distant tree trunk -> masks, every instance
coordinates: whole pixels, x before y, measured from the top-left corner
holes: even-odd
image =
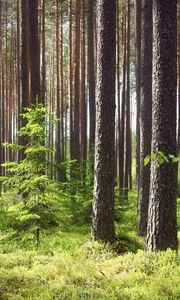
[[[131,145],[131,141],[130,134],[131,136],[130,119],[130,0],[127,0],[126,2],[127,22],[127,37],[126,35],[127,41],[127,58],[126,65],[127,63],[126,86],[126,135],[125,133],[126,142],[125,161],[125,165],[124,184],[124,195],[127,196],[128,196],[129,181],[129,175],[131,171],[131,167],[130,169],[131,163],[131,155],[130,157],[131,151],[130,149]]]
[[[88,74],[89,94],[89,108],[90,124],[89,143],[89,147],[90,159],[94,160],[93,159],[94,154],[95,134],[95,84],[94,63],[94,11],[93,13],[94,7],[94,0],[88,0],[88,20],[87,24],[88,34]]]
[[[39,46],[38,25],[38,0],[28,1],[29,5],[29,43],[30,63],[30,88],[31,102],[34,104],[37,96],[40,101],[40,51]]]
[[[177,2],[170,0],[154,0],[153,12],[154,14],[154,23],[153,33],[154,45],[153,77],[152,132],[152,152],[163,151],[165,155],[172,154],[176,155],[176,100],[177,78]],[[177,171],[175,163],[165,163],[161,165],[154,160],[151,165],[151,174],[150,197],[147,233],[147,250],[151,251],[164,250],[168,248],[177,249],[177,228],[176,205]]]
[[[46,68],[45,51],[45,0],[41,0],[41,28],[40,45],[41,45],[40,50],[40,80],[41,94],[40,98],[41,102],[45,104],[46,86],[45,82],[46,72]]]
[[[12,127],[13,106],[12,104],[13,102],[13,91],[14,71],[13,65],[14,61],[13,52],[14,51],[13,46],[13,34],[14,36],[13,27],[11,23],[11,32],[10,43],[9,48],[10,46],[9,66],[9,79],[8,93],[7,102],[8,106],[7,107],[7,116],[8,128],[7,139],[9,143],[11,143],[13,142],[12,138],[13,134],[12,129],[13,125]],[[9,161],[12,161],[12,149],[9,149],[9,158],[8,156]]]
[[[27,0],[21,0],[21,14],[22,18],[21,29],[22,42],[21,53],[21,76],[22,96],[22,108],[23,108],[27,107],[29,100],[29,64],[28,51],[29,45],[28,38],[29,34],[28,27],[28,7]]]
[[[116,66],[115,62],[116,58],[116,0],[108,1],[110,0],[98,0],[97,5],[98,26],[97,27],[98,31],[97,54],[97,75],[96,108],[96,131],[95,154],[95,170],[94,193],[93,211],[94,215],[93,220],[93,236],[94,240],[112,241],[115,235],[114,224],[114,147],[115,125],[115,78]]]
[[[120,30],[119,21],[120,23],[119,16],[119,2],[120,1],[116,0],[116,42],[117,46],[116,47],[116,61],[117,59],[116,66],[116,72],[117,80],[116,78],[117,96],[117,117],[116,136],[116,143],[115,150],[116,148],[115,161],[115,172],[117,176],[118,185],[120,188],[119,179],[119,143],[120,125]]]
[[[20,129],[20,125],[19,118],[20,120],[19,116],[21,108],[21,96],[20,79],[20,2],[21,1],[17,0],[17,30],[16,45],[16,49],[17,55],[16,53],[17,58],[16,65],[16,81],[17,99],[17,123],[19,124],[16,124],[17,129]]]
[[[86,48],[85,41],[86,43],[85,36],[85,9],[85,5],[83,0],[81,0],[82,2],[82,9],[81,28],[81,93],[80,97],[81,101],[81,110],[80,108],[81,116],[80,118],[81,122],[81,159],[83,170],[82,175],[83,183],[85,183],[86,171],[87,148],[87,112],[86,93],[85,89],[86,71]]]
[[[73,112],[74,108],[73,103],[73,67],[72,50],[72,0],[70,0],[69,3],[69,96],[70,114],[70,159],[73,159],[74,155],[73,154],[73,135],[74,131]]]
[[[56,100],[57,100],[56,105],[56,116],[58,120],[56,127],[56,163],[59,164],[62,162],[62,154],[61,149],[62,151],[62,146],[61,141],[62,143],[61,137],[62,139],[61,132],[61,121],[62,123],[61,116],[61,110],[60,89],[60,48],[59,44],[60,40],[59,27],[59,0],[56,0],[56,79],[57,79],[56,83],[57,87],[57,91]],[[61,181],[61,172],[58,168],[57,173],[57,180]]]
[[[63,54],[63,13],[62,6],[62,2],[61,0],[60,13],[60,93],[61,103],[60,107],[61,117],[61,148],[62,160],[63,162],[65,158],[64,151],[64,82],[63,78],[64,78]],[[62,172],[62,179],[65,180],[65,174],[66,173]]]
[[[124,159],[125,139],[125,114],[125,101],[126,81],[126,48],[127,50],[126,43],[126,15],[123,9],[123,23],[125,24],[122,24],[123,28],[122,33],[123,55],[123,71],[122,88],[122,92],[121,111],[120,132],[119,143],[119,173],[120,179],[119,183],[120,189],[120,196],[124,195],[123,194],[124,182]]]
[[[2,176],[2,169],[1,165],[3,162],[2,142],[3,142],[2,132],[3,118],[3,109],[2,100],[3,102],[2,95],[2,1],[0,0],[0,128],[1,126],[0,135],[0,176]],[[1,183],[0,185],[0,191],[1,189]]]
[[[177,154],[180,155],[180,8],[178,5],[178,13],[177,18],[178,16],[177,27],[178,25],[177,32],[177,42],[178,44],[177,43],[178,60],[178,83],[177,81],[178,87],[178,130],[177,147]],[[180,178],[178,178],[178,182],[179,184],[179,180]]]
[[[139,120],[140,116],[140,96],[141,92],[140,88],[141,82],[141,16],[142,4],[142,0],[136,0],[136,105],[137,109],[136,116],[136,184],[139,195],[139,187],[140,159],[140,124]]]
[[[21,84],[22,96],[20,107],[20,112],[29,105],[30,100],[29,79],[30,79],[29,74],[30,69],[29,58],[29,16],[28,9],[29,9],[27,0],[21,0],[21,58]],[[26,143],[26,138],[22,136],[19,139],[20,144],[25,145]],[[20,127],[25,126],[25,119],[21,118],[20,121]],[[20,152],[20,157],[18,158],[22,159],[24,156],[24,154]]]
[[[151,139],[152,117],[152,0],[142,0],[142,20],[141,43],[141,91],[140,114],[140,165],[139,188],[139,234],[145,236],[147,231],[147,224],[148,212],[149,198],[150,176],[150,165],[144,167],[144,161],[145,157],[151,153]]]
[[[79,116],[79,106],[80,86],[80,22],[81,8],[81,4],[80,0],[76,0],[75,21],[75,43],[74,72],[74,124],[73,145],[73,152],[74,156],[73,159],[75,159],[79,166],[80,158],[80,137]]]

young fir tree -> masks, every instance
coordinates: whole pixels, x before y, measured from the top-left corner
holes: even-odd
[[[32,105],[32,107],[25,109],[22,116],[26,121],[26,125],[19,130],[18,135],[23,137],[26,142],[24,146],[17,144],[4,143],[4,147],[17,151],[23,151],[23,155],[24,159],[19,162],[7,162],[1,165],[7,169],[7,177],[1,177],[4,185],[8,190],[12,189],[15,200],[14,205],[10,204],[8,209],[10,213],[11,217],[9,224],[13,230],[13,234],[18,235],[26,239],[35,239],[38,247],[40,240],[40,233],[42,229],[49,229],[50,227],[58,225],[58,220],[55,214],[54,214],[52,205],[48,198],[48,193],[50,193],[53,183],[46,174],[46,172],[48,165],[47,154],[54,150],[45,146],[46,134],[46,120],[48,116],[47,108],[46,108],[41,104],[36,103],[36,105]]]

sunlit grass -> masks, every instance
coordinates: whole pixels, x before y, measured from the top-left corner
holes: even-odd
[[[180,272],[180,260],[176,252],[170,251],[159,253],[147,253],[143,251],[144,247],[144,239],[137,236],[137,195],[135,189],[129,193],[129,200],[121,199],[116,195],[116,225],[117,239],[114,244],[103,244],[91,241],[91,224],[66,226],[53,231],[43,232],[39,250],[35,250],[34,245],[20,245],[15,241],[0,242],[0,299],[5,300],[11,299],[20,300],[24,299],[31,300],[59,300],[63,299],[70,300],[89,299],[126,300],[176,300],[180,299],[180,288],[179,284]]]

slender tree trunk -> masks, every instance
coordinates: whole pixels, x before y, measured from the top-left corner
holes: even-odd
[[[93,159],[94,154],[95,134],[95,84],[94,63],[94,10],[94,1],[92,0],[88,0],[88,20],[87,24],[88,34],[88,74],[89,94],[89,108],[90,124],[89,143],[89,147],[90,159],[94,160]]]
[[[147,231],[147,224],[148,212],[149,198],[150,176],[150,165],[144,167],[144,161],[145,157],[151,153],[151,139],[152,117],[152,0],[142,0],[142,25],[141,38],[142,42],[141,49],[141,91],[140,114],[140,165],[139,188],[139,234],[145,236]]]
[[[73,151],[73,142],[74,138],[73,137],[74,129],[73,112],[74,108],[73,101],[73,68],[72,49],[72,0],[70,0],[69,3],[69,96],[70,114],[70,159],[73,159],[74,156]]]
[[[120,134],[120,30],[119,7],[119,1],[117,0],[116,2],[117,12],[116,10],[117,15],[116,20],[117,21],[116,30],[117,49],[117,53],[116,57],[117,61],[116,66],[117,64],[117,110],[118,108],[117,117],[117,126],[116,143],[116,160],[117,162],[115,168],[116,168],[118,184],[120,190],[120,172],[119,163],[120,159],[119,158],[120,154],[119,150]]]
[[[3,119],[3,115],[2,111],[3,107],[2,102],[3,101],[2,94],[2,1],[0,0],[0,124],[1,128],[0,133],[0,176],[2,176],[2,169],[1,165],[3,162],[2,141],[3,143],[2,131]],[[1,190],[1,183],[0,185],[0,192]]]
[[[154,0],[153,13],[154,16],[153,25],[154,23],[153,34],[154,43],[153,47],[154,51],[153,72],[153,76],[152,131],[152,152],[163,151],[166,155],[171,154],[176,155],[176,100],[177,78],[177,2],[170,0]],[[151,174],[150,197],[147,233],[147,249],[150,251],[165,250],[168,248],[177,249],[178,244],[177,239],[176,195],[177,181],[177,169],[175,164],[170,162],[160,165],[157,161],[153,161],[151,165]]]
[[[61,137],[62,139],[61,132],[61,121],[62,123],[61,116],[61,107],[60,92],[61,94],[60,87],[60,48],[59,44],[60,40],[59,27],[59,0],[56,0],[56,65],[57,91],[56,100],[57,98],[56,107],[56,116],[58,120],[56,128],[56,163],[59,164],[62,162],[62,154],[61,149],[62,151],[62,146],[61,141],[62,143]],[[57,180],[61,181],[61,172],[58,168],[57,175]]]
[[[19,121],[20,117],[19,117],[21,109],[21,99],[20,76],[20,2],[21,1],[17,0],[17,28],[16,45],[16,58],[17,56],[16,65],[16,81],[17,99],[17,122],[18,124],[16,125],[18,131],[20,128],[20,123]]]
[[[79,111],[80,81],[80,22],[81,8],[81,4],[80,0],[76,0],[75,22],[75,51],[74,72],[74,125],[73,144],[73,148],[74,148],[73,152],[74,156],[73,159],[75,159],[79,166],[80,158],[80,137],[79,116]]]
[[[177,24],[177,41],[178,45],[177,43],[178,63],[178,78],[177,82],[178,88],[178,130],[177,147],[177,154],[180,155],[180,8],[178,5]],[[179,184],[179,180],[180,178],[178,178],[178,182]]]
[[[130,0],[127,0],[126,2],[127,22],[127,37],[126,35],[127,41],[127,58],[126,65],[127,63],[126,84],[126,132],[125,136],[126,142],[125,161],[125,165],[124,184],[124,195],[127,196],[128,196],[129,180],[129,173],[131,172],[130,167],[130,159],[131,161],[130,152],[131,154],[130,149],[131,145],[130,140],[131,131],[130,126]]]
[[[95,170],[94,191],[93,214],[94,212],[93,223],[93,236],[94,240],[99,240],[108,241],[113,240],[115,235],[114,224],[114,154],[115,122],[115,80],[116,66],[115,62],[116,58],[116,0],[108,1],[110,0],[98,0],[97,5],[98,27],[98,40],[97,45],[98,49],[97,56],[97,75],[96,108],[96,131],[95,154]]]
[[[123,9],[123,23],[125,24],[122,24],[123,28],[122,33],[123,55],[123,69],[122,88],[122,92],[121,111],[121,118],[120,127],[119,146],[119,172],[120,182],[119,180],[120,196],[124,195],[123,194],[124,182],[124,151],[125,145],[124,141],[125,125],[125,100],[126,80],[126,15]]]
[[[141,92],[141,20],[142,0],[136,0],[136,110],[137,108],[136,115],[136,183],[138,194],[139,196],[139,186],[140,166],[140,121],[139,123],[140,115],[140,104],[141,98],[140,100]]]
[[[64,82],[63,77],[64,79],[63,73],[64,75],[63,58],[63,15],[62,6],[62,2],[61,0],[60,13],[60,93],[61,103],[60,107],[61,119],[61,148],[62,160],[63,162],[65,158],[64,151]],[[65,179],[65,174],[61,177],[64,177],[64,181]]]
[[[45,51],[45,0],[41,0],[41,38],[40,36],[41,40],[40,55],[41,60],[40,63],[40,79],[41,93],[41,97],[40,95],[41,102],[45,104],[46,86],[45,82],[46,78],[46,68]]]
[[[82,178],[83,184],[85,183],[86,171],[87,150],[87,112],[86,93],[85,89],[86,71],[86,48],[85,41],[86,43],[85,36],[85,5],[83,0],[82,0],[82,4],[81,6],[82,10],[81,27],[81,95],[80,100],[81,98],[81,103],[80,108],[81,106],[80,112],[81,118],[80,116],[81,124],[81,154],[82,174]]]
[[[31,98],[31,102],[34,104],[37,96],[40,101],[40,51],[39,46],[38,25],[38,0],[32,0],[34,1],[29,1],[29,43],[30,49],[29,47],[30,59],[30,82],[31,94],[30,92]]]
[[[21,77],[22,97],[22,108],[28,107],[27,106],[29,99],[29,68],[28,49],[29,45],[28,40],[29,33],[28,28],[28,9],[27,0],[21,0],[21,14],[22,18],[21,29],[22,42],[21,53]]]

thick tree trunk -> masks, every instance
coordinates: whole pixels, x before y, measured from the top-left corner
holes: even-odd
[[[144,167],[144,161],[145,157],[151,153],[151,139],[152,117],[152,0],[142,0],[142,26],[141,37],[142,41],[141,48],[141,91],[140,114],[140,165],[139,188],[139,234],[145,236],[147,231],[147,224],[148,210],[149,198],[150,176],[150,165]]]
[[[171,154],[176,155],[176,99],[177,77],[177,2],[170,0],[154,0],[153,13],[154,11],[154,18],[153,22],[154,26],[153,33],[154,45],[153,78],[152,129],[152,152],[163,151],[166,155]],[[151,167],[151,174],[150,197],[147,233],[147,249],[150,251],[165,250],[168,248],[177,249],[177,231],[176,208],[176,198],[177,168],[175,164],[171,163],[164,163],[162,166],[153,160]]]
[[[108,241],[113,240],[115,235],[114,226],[114,147],[115,125],[115,74],[116,68],[115,64],[116,52],[116,0],[108,1],[110,0],[98,0],[97,5],[98,27],[98,40],[97,45],[98,49],[97,54],[97,74],[96,107],[96,129],[95,152],[95,170],[94,193],[93,211],[94,215],[93,222],[93,236],[94,240],[99,240]]]

